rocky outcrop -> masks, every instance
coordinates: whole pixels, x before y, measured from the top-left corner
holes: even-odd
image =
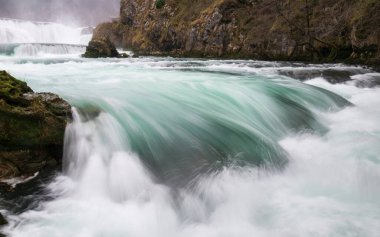
[[[267,60],[303,60],[321,62],[333,62],[337,61],[354,62],[378,65],[380,61],[380,5],[380,1],[364,0],[359,1],[347,0],[322,0],[318,1],[292,0],[221,0],[201,1],[179,0],[166,0],[163,7],[157,8],[154,0],[121,0],[120,20],[98,26],[94,34],[94,39],[108,35],[113,43],[134,51],[139,54],[158,55],[216,57],[265,59]]]
[[[62,156],[64,132],[67,123],[71,116],[71,108],[68,103],[54,94],[50,93],[35,93],[28,87],[26,83],[18,80],[11,76],[6,71],[0,71],[0,175],[0,182],[10,178],[21,177],[26,178],[46,168],[59,168],[60,160]]]
[[[85,54],[83,54],[83,57],[90,58],[112,57],[119,57],[119,54],[115,47],[114,43],[112,43],[108,37],[99,37],[95,38],[90,41],[88,46],[87,46]]]

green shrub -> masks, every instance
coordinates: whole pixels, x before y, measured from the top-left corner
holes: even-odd
[[[165,0],[156,0],[155,4],[157,9],[162,9],[160,8],[164,7],[165,3]]]

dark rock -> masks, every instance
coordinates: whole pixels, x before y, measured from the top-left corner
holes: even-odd
[[[0,181],[6,179],[17,177],[26,177],[31,176],[36,173],[47,167],[58,168],[62,156],[64,131],[67,123],[71,117],[71,106],[65,101],[54,94],[50,93],[34,93],[25,83],[14,78],[4,71],[0,71],[0,172]]]
[[[0,227],[3,226],[7,225],[8,223],[8,222],[0,212]],[[6,237],[6,235],[5,235],[0,232],[0,237]]]
[[[126,53],[122,53],[118,56],[121,58],[129,58],[130,56]]]
[[[79,108],[77,108],[77,111],[80,115],[81,120],[84,122],[86,122],[94,119],[99,116],[102,111],[99,107],[93,104],[88,103],[83,105]]]
[[[4,218],[2,214],[0,212],[0,226],[3,226],[8,224],[8,221]]]
[[[298,70],[279,70],[279,74],[284,76],[291,77],[291,78],[303,81],[308,80],[319,77],[322,77],[323,72],[321,71],[323,70],[313,69],[309,69],[305,68],[304,70],[300,69]]]
[[[87,58],[92,58],[113,57],[118,57],[120,56],[115,46],[109,39],[110,38],[103,37],[99,37],[101,38],[94,38],[90,41],[88,46],[87,46],[85,54],[83,56]]]
[[[324,70],[322,74],[324,79],[333,84],[346,82],[351,80],[351,76],[354,75],[354,74],[349,71],[338,70],[328,69],[329,70]]]
[[[355,80],[355,86],[362,88],[371,88],[380,86],[380,74],[374,74],[372,75],[368,75],[364,78],[360,80]]]

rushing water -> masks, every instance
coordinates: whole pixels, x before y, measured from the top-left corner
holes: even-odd
[[[67,54],[79,54],[84,51],[85,47],[84,45],[88,43],[92,36],[89,28],[83,27],[72,27],[56,23],[42,22],[33,22],[10,19],[0,19],[0,55],[17,56],[24,56],[22,57],[35,56],[60,55]]]
[[[377,237],[380,231],[380,101],[379,74],[367,69],[341,65],[313,65],[252,61],[229,61],[161,58],[111,59],[88,60],[72,54],[27,57],[20,55],[4,55],[0,57],[0,68],[27,82],[35,91],[47,91],[57,93],[74,105],[72,122],[67,128],[65,139],[64,170],[50,182],[44,184],[46,199],[39,197],[21,212],[7,206],[10,223],[3,231],[12,236],[81,237],[152,236],[172,237],[215,236],[257,237],[352,236]],[[329,82],[346,81],[333,85]]]

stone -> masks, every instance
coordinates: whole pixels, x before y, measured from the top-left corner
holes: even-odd
[[[0,71],[0,172],[0,181],[16,177],[28,177],[46,168],[58,168],[62,158],[64,134],[66,125],[71,119],[71,106],[57,95],[50,93],[34,93],[26,83],[16,79],[4,71]]]
[[[86,51],[83,57],[90,58],[97,58],[114,57],[118,57],[120,56],[115,46],[109,39],[110,38],[103,37],[99,37],[101,38],[94,38],[90,41],[88,47],[87,45]]]
[[[0,226],[3,226],[8,224],[8,222],[0,212]]]

